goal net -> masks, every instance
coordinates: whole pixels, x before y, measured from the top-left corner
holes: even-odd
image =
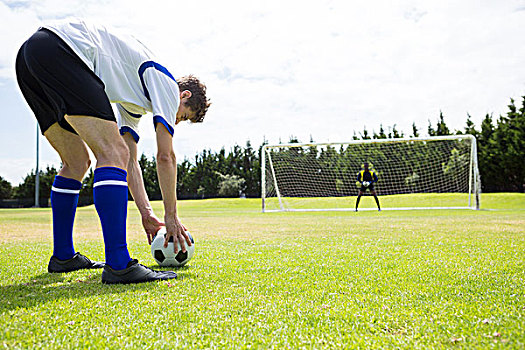
[[[356,197],[361,186],[358,181],[358,174],[362,169],[363,163],[367,162],[378,177],[378,181],[374,186],[383,210],[432,209],[479,209],[480,182],[477,161],[476,138],[470,135],[417,138],[358,140],[339,143],[295,143],[263,146],[261,155],[262,212],[277,211],[343,210],[354,210]],[[377,210],[375,203],[367,190],[359,205],[359,210]]]

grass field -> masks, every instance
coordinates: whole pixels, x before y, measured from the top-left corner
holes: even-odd
[[[100,271],[84,271],[52,276],[45,271],[52,251],[50,209],[22,209],[0,210],[0,348],[74,349],[81,348],[135,349],[316,348],[507,348],[524,349],[525,342],[525,194],[482,194],[482,206],[496,210],[391,211],[282,213],[260,214],[260,200],[249,199],[186,201],[179,202],[180,217],[196,239],[196,254],[188,266],[179,270],[179,280],[128,286],[107,286],[100,283]],[[103,260],[102,236],[95,209],[91,206],[78,209],[75,227],[76,249],[94,259]],[[154,264],[135,206],[130,202],[128,240],[131,255],[150,267]],[[157,213],[162,215],[160,202],[154,202]]]
[[[465,193],[435,193],[433,194],[404,194],[384,196],[380,195],[380,203],[383,209],[389,210],[393,208],[404,208],[411,207],[416,208],[445,207],[449,208],[456,207],[469,207],[469,195]],[[293,198],[287,197],[282,197],[281,199],[284,209],[323,210],[325,209],[348,210],[354,210],[357,196],[345,196],[343,197],[306,198],[298,197]],[[376,211],[377,207],[373,197],[368,194],[361,198],[359,209],[363,210],[372,209]],[[271,197],[266,199],[266,208],[268,211],[281,209],[278,197]],[[471,207],[475,209],[475,199],[473,195]]]

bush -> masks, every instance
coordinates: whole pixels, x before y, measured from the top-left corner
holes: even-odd
[[[225,175],[218,173],[216,174],[220,176],[220,181],[218,187],[218,192],[219,196],[224,197],[239,197],[244,189],[245,179],[241,178],[236,175]]]

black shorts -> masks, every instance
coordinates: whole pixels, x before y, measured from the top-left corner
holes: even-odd
[[[367,190],[373,191],[374,189],[374,184],[372,183],[367,187],[366,187],[362,185],[361,186],[360,190],[361,192],[365,192]]]
[[[116,121],[110,102],[105,91],[104,83],[78,56],[66,43],[55,34],[45,29],[40,29],[23,44],[18,53],[16,60],[16,73],[19,86],[23,95],[36,117],[43,133],[52,125],[57,122],[63,128],[76,134],[74,130],[64,117],[66,115],[83,115],[95,117],[107,120]]]

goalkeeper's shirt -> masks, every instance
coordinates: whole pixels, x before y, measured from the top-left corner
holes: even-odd
[[[378,181],[378,178],[375,172],[370,170],[366,171],[365,170],[361,170],[358,174],[357,177],[357,181],[362,183],[363,181],[376,182]]]

